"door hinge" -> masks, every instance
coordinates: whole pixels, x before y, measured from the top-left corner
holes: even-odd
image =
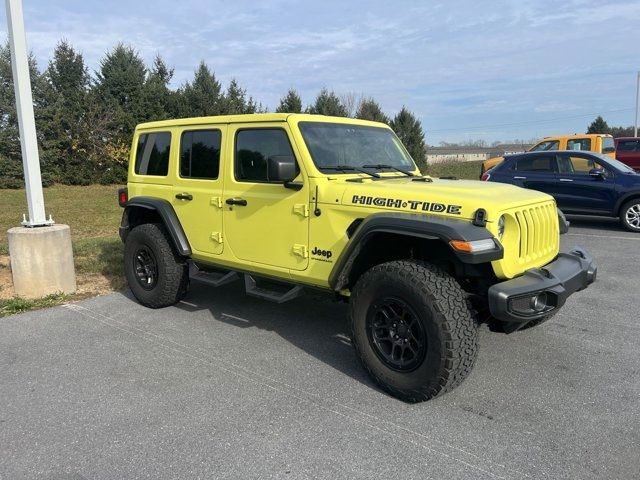
[[[221,197],[211,197],[210,200],[210,205],[215,206],[219,208],[222,208],[223,205]]]
[[[307,204],[295,204],[293,208],[293,212],[302,216],[303,217],[308,217],[309,215],[309,208]]]
[[[306,245],[298,244],[294,244],[293,247],[293,252],[294,254],[303,258],[308,258],[308,249]]]
[[[219,244],[223,243],[223,237],[221,232],[212,232],[210,236],[210,238],[214,241]]]

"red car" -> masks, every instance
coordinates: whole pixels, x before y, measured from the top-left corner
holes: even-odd
[[[616,155],[616,159],[626,164],[635,170],[640,172],[640,137],[621,137],[615,139]]]

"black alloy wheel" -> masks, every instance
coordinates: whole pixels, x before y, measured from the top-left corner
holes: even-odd
[[[372,305],[367,316],[367,329],[369,340],[377,357],[391,369],[402,372],[409,372],[421,365],[425,357],[427,349],[427,339],[425,330],[417,315],[409,305],[400,299],[388,297]]]
[[[140,245],[132,259],[136,279],[141,287],[146,290],[151,290],[156,286],[158,279],[158,269],[156,257],[151,249],[146,245]]]

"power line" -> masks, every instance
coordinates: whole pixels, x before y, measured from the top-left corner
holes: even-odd
[[[457,128],[441,129],[427,129],[427,133],[431,133],[463,131],[498,128],[512,126],[520,126],[524,125],[548,123],[569,119],[591,117],[605,114],[622,112],[634,110],[633,108],[626,108],[622,109],[618,109],[595,113],[575,115],[572,116],[558,117],[551,119],[537,120],[490,125]]]

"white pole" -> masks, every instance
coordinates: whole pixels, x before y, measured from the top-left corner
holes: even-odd
[[[635,121],[634,125],[634,137],[638,137],[638,111],[640,108],[640,70],[637,75],[637,82],[636,103]]]
[[[46,220],[42,186],[33,105],[26,41],[21,0],[6,0],[6,6],[12,69],[16,101],[16,107],[18,120],[28,208],[29,219],[22,222],[23,225],[32,227],[45,225],[53,223]]]

